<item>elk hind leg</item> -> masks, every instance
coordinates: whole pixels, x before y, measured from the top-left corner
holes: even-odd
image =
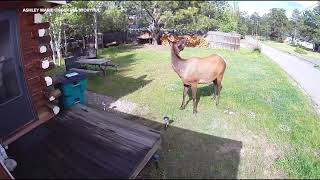
[[[219,103],[220,93],[222,88],[221,81],[223,80],[218,79],[217,82],[216,97],[217,95],[216,100],[216,105],[220,104]]]
[[[213,82],[213,94],[212,99],[215,100],[216,99],[217,89],[217,80],[216,78]]]
[[[198,112],[197,109],[197,104],[196,100],[197,102],[196,96],[197,98],[197,84],[193,84],[191,85],[192,93],[193,107],[193,114],[196,114]]]

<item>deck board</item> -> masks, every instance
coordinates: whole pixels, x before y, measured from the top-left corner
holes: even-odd
[[[32,135],[22,138],[17,143],[12,145],[10,149],[15,149],[11,155],[17,160],[19,165],[13,174],[17,178],[108,178],[135,178],[158,148],[160,145],[160,133],[150,128],[126,120],[112,113],[102,112],[97,111],[82,105],[77,105],[68,110],[63,112],[54,119],[43,126],[39,127],[41,132],[36,132]],[[27,142],[33,143],[26,148],[19,148],[19,142]],[[34,136],[41,139],[37,143],[33,142]],[[29,138],[29,141],[24,141],[23,138]],[[35,156],[29,156],[30,153]]]

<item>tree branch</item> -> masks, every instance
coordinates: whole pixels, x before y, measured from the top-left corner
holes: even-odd
[[[145,10],[149,16],[153,19],[154,23],[156,21],[152,14],[147,8],[143,2],[143,1],[140,3],[144,4],[142,5]]]

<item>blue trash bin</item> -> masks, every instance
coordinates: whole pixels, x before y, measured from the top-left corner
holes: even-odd
[[[72,77],[66,78],[68,77],[64,77],[62,81],[60,83],[60,89],[62,93],[61,99],[61,103],[62,107],[67,108],[71,107],[73,105],[78,103],[85,104],[86,102],[86,98],[85,93],[87,85],[87,76],[85,73],[81,73],[77,72],[79,74]],[[71,71],[67,71],[66,74],[73,72]]]

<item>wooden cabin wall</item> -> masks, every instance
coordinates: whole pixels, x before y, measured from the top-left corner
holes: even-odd
[[[34,13],[25,13],[20,10],[17,12],[19,25],[20,26],[19,30],[20,38],[19,36],[20,42],[20,47],[22,62],[24,69],[25,78],[27,83],[28,89],[31,96],[33,106],[38,116],[42,113],[49,110],[45,107],[49,100],[46,98],[44,93],[47,92],[47,87],[44,78],[45,76],[44,71],[41,67],[41,60],[46,57],[51,57],[52,52],[47,45],[47,53],[41,54],[39,50],[40,45],[40,41],[45,44],[50,44],[50,37],[49,39],[45,37],[39,38],[38,29],[49,29],[49,23],[45,23],[37,24],[34,23]]]
[[[0,10],[7,9],[20,8],[16,9],[19,38],[20,50],[20,54],[21,60],[23,67],[24,76],[27,86],[28,93],[31,98],[33,110],[36,115],[35,119],[31,122],[21,127],[2,140],[3,144],[7,145],[16,140],[36,127],[54,117],[54,115],[51,109],[47,107],[49,100],[45,95],[48,91],[48,88],[46,84],[44,79],[45,75],[45,70],[41,66],[41,62],[46,58],[51,58],[52,52],[49,45],[50,41],[49,35],[47,36],[39,37],[38,30],[41,29],[46,29],[46,32],[50,25],[48,22],[44,23],[34,23],[34,13],[27,12],[23,12],[23,8],[36,8],[45,7],[41,5],[48,5],[46,8],[54,6],[49,3],[45,4],[43,0],[40,4],[33,1],[25,2],[21,2],[17,1],[12,3],[8,2],[0,3]],[[45,44],[46,44],[47,50],[45,53],[40,54],[39,46]]]

